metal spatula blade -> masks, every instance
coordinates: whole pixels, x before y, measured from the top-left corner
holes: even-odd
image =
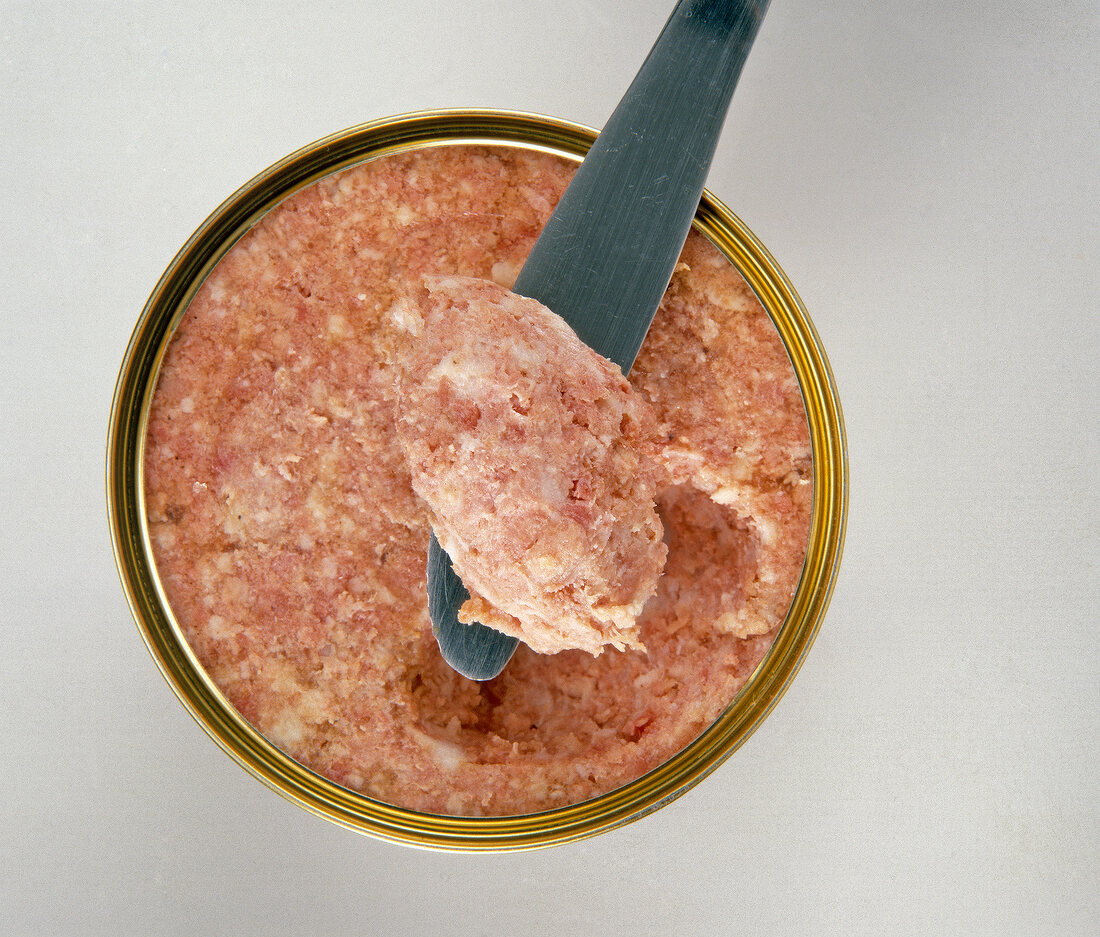
[[[694,216],[733,92],[769,0],[680,0],[632,84],[590,150],[536,242],[514,286],[515,292],[537,300],[565,319],[584,342],[629,372],[673,272]],[[487,627],[458,622],[457,610],[469,595],[433,534],[429,543],[427,574],[430,617],[443,656],[454,669],[473,680],[488,680],[500,673],[516,648],[517,640]]]

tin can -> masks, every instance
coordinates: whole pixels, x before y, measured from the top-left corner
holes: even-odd
[[[773,320],[793,365],[805,403],[812,449],[813,504],[808,547],[800,583],[773,645],[737,697],[693,743],[654,770],[617,790],[578,804],[524,816],[461,817],[426,814],[387,804],[345,788],[303,767],[269,742],[236,711],[205,672],[183,635],[156,575],[145,512],[142,461],[150,407],[162,359],[176,326],[206,275],[256,221],[290,194],[330,174],[360,162],[420,148],[453,144],[492,144],[538,150],[580,161],[597,132],[570,122],[522,112],[466,109],[419,112],[372,122],[331,135],[296,152],[267,169],[228,198],[187,241],[158,282],[137,323],[122,364],[110,415],[106,472],[108,515],[118,571],[138,628],[160,670],[184,706],[225,752],[266,785],[305,809],[338,824],[384,840],[426,848],[463,851],[508,851],[538,848],[580,839],[635,821],[676,798],[712,772],[744,742],[776,704],[806,656],[823,619],[838,572],[846,522],[848,473],[842,414],[833,376],[814,326],[790,282],[769,253],[741,221],[708,191],[704,193],[694,224],[741,273]]]

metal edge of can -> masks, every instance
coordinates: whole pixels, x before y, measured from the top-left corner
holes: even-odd
[[[833,374],[813,323],[789,280],[767,250],[731,210],[706,191],[694,224],[742,273],[778,328],[801,387],[811,435],[814,495],[807,555],[791,608],[769,652],[722,715],[690,745],[657,768],[621,788],[582,803],[530,815],[502,817],[449,817],[410,811],[352,792],[310,771],[274,747],[236,712],[197,662],[171,612],[156,575],[144,520],[143,451],[148,411],[161,360],[179,318],[207,273],[258,219],[288,195],[326,175],[361,162],[412,149],[451,144],[514,145],[580,160],[597,132],[579,124],[527,112],[486,109],[447,109],[415,112],[377,120],[340,131],[297,150],[257,175],[223,202],[181,248],[148,298],[125,353],[113,398],[107,441],[106,490],[111,539],[120,579],[135,622],[161,673],[186,709],[225,752],[268,787],[307,810],[337,824],[383,840],[426,849],[473,852],[531,850],[578,840],[630,823],[669,803],[707,776],[741,746],[775,706],[803,662],[818,631],[835,585],[844,539],[848,497],[848,469],[844,423]]]

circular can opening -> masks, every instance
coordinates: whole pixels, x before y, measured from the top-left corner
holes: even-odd
[[[380,839],[425,848],[465,851],[506,851],[539,848],[588,837],[643,817],[679,796],[727,759],[767,716],[797,672],[812,643],[826,611],[839,568],[847,510],[847,458],[842,415],[833,376],[814,326],[790,282],[762,244],[727,207],[706,191],[693,224],[740,272],[774,323],[794,369],[804,401],[811,443],[813,504],[803,572],[786,617],[769,651],[725,711],[692,743],[652,771],[618,789],[578,804],[521,816],[460,817],[423,813],[394,806],[349,790],[302,766],[264,738],[227,700],[198,661],[174,617],[155,569],[144,503],[144,450],[150,407],[162,360],[177,324],[206,276],[244,233],[284,198],[325,176],[367,160],[423,148],[456,144],[502,145],[547,152],[578,161],[597,135],[581,125],[531,114],[493,110],[422,111],[368,123],[317,141],[268,168],[227,199],[187,241],[157,284],[140,317],[124,357],[110,415],[106,474],[109,521],[119,575],[138,628],[161,672],[185,707],[221,748],[266,785],[306,809],[333,822]]]

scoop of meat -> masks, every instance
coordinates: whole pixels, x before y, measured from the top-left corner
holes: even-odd
[[[597,656],[605,646],[642,649],[635,620],[655,588],[667,554],[655,505],[657,440],[652,411],[613,364],[585,345],[561,318],[542,305],[488,281],[455,277],[432,277],[392,309],[395,322],[407,335],[397,373],[397,430],[417,494],[430,506],[435,533],[471,594],[458,616],[515,636],[543,654],[576,647]]]

